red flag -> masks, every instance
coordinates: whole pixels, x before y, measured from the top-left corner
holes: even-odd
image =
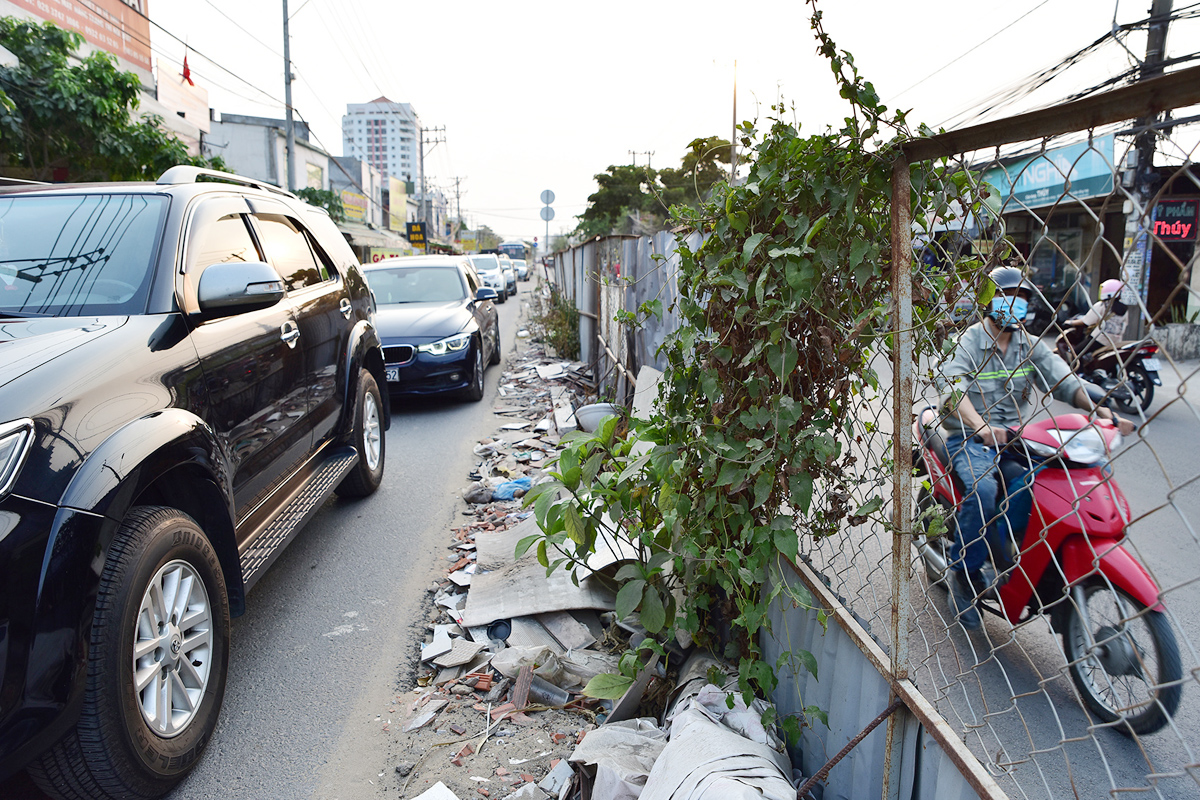
[[[190,85],[195,86],[194,82],[191,77],[191,71],[189,67],[186,53],[183,61],[182,78]]]

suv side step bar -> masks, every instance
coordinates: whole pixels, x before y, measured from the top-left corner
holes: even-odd
[[[324,503],[345,476],[358,462],[359,456],[356,450],[346,447],[331,453],[267,526],[240,555],[241,566],[245,588],[247,593],[300,530]]]

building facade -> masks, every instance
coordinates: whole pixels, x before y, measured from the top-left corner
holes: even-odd
[[[393,177],[419,185],[421,181],[419,158],[421,130],[420,119],[410,104],[393,102],[384,96],[370,102],[359,104],[347,104],[347,113],[343,117],[343,155],[363,160],[376,169],[385,177]]]
[[[210,133],[205,142],[207,156],[220,155],[232,172],[284,188],[288,186],[286,171],[286,121],[279,119],[230,114],[218,115],[214,112]],[[293,167],[296,188],[330,189],[330,155],[309,141],[309,130],[306,123],[295,121],[295,143],[296,163]]]

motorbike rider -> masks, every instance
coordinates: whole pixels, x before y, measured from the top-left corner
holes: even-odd
[[[1065,323],[1071,327],[1090,329],[1090,336],[1084,346],[1075,348],[1081,360],[1089,353],[1103,347],[1118,348],[1127,324],[1128,308],[1121,298],[1125,285],[1120,279],[1108,279],[1100,285],[1099,300],[1095,303],[1081,316],[1069,320]]]
[[[1083,381],[1075,375],[1065,361],[1040,340],[1027,333],[1022,326],[1034,288],[1017,267],[1001,265],[988,274],[997,289],[983,320],[963,330],[952,356],[944,363],[936,381],[943,400],[944,415],[942,423],[952,468],[964,484],[965,496],[956,517],[958,534],[950,549],[949,597],[964,629],[978,629],[982,622],[975,601],[990,588],[982,570],[990,549],[999,575],[1007,567],[1007,536],[1019,542],[1029,519],[1033,501],[1027,481],[1031,467],[1003,447],[1011,430],[1032,419],[1033,388],[1118,424],[1123,436],[1133,432],[1133,424],[1092,403]],[[1009,496],[1001,497],[1001,475]]]

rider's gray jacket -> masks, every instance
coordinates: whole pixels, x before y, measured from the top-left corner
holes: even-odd
[[[1062,401],[1072,403],[1078,389],[1086,387],[1084,382],[1073,373],[1067,364],[1042,341],[1031,336],[1023,329],[1013,332],[1007,351],[1001,354],[984,320],[962,331],[950,358],[942,364],[935,381],[944,405],[954,397],[965,393],[986,423],[996,427],[1016,427],[1030,421],[1034,386]],[[941,422],[947,435],[973,435],[957,416],[947,414]]]

